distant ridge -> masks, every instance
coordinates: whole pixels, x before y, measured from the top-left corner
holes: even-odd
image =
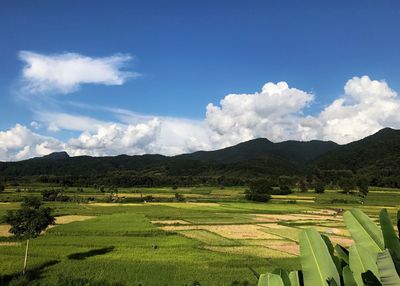
[[[54,152],[49,154],[42,157],[37,157],[40,159],[57,160],[67,159],[70,158],[69,154],[67,152],[63,151],[59,152]]]
[[[12,180],[19,177],[39,176],[43,175],[60,176],[102,177],[129,174],[129,176],[152,177],[156,178],[172,176],[205,176],[212,177],[221,176],[237,178],[252,178],[269,176],[292,175],[304,175],[316,169],[325,170],[350,170],[354,173],[368,176],[378,184],[385,185],[400,185],[400,131],[389,128],[384,128],[376,133],[363,139],[342,145],[329,141],[314,140],[305,142],[292,140],[278,143],[274,143],[264,138],[255,139],[222,149],[213,151],[201,151],[169,157],[161,155],[137,155],[133,156],[125,155],[101,157],[80,156],[76,157],[71,157],[65,152],[52,153],[43,157],[16,162],[0,162],[0,176],[8,180]]]

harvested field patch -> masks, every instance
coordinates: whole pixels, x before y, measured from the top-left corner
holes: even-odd
[[[260,248],[261,247],[245,246],[236,246],[224,247],[212,246],[208,246],[204,248],[206,249],[218,252],[236,254],[240,255],[253,256],[265,258],[280,258],[295,257],[295,255],[285,252],[264,247]]]
[[[107,207],[124,206],[143,206],[146,204],[138,203],[88,203],[90,204],[85,204],[87,205],[94,206]]]
[[[9,232],[10,226],[8,225],[0,225],[0,236],[4,237],[8,237],[13,235],[10,233]]]
[[[341,218],[337,217],[329,216],[318,215],[296,214],[279,215],[277,214],[256,214],[255,216],[255,220],[258,221],[271,222],[292,221],[341,221]]]
[[[337,244],[339,244],[345,247],[347,247],[353,244],[354,242],[351,238],[336,236],[334,236],[330,235],[329,237],[334,245]]]
[[[271,228],[276,229],[286,229],[289,227],[275,223],[269,223],[267,224],[258,224],[259,226]]]
[[[237,245],[236,241],[230,240],[214,233],[204,230],[190,230],[188,231],[180,231],[179,233],[187,237],[195,239],[212,246],[216,246],[221,245],[219,246],[226,245]]]
[[[0,246],[19,246],[22,244],[19,242],[0,242]]]
[[[294,243],[288,243],[290,242],[283,244],[277,244],[268,246],[268,248],[275,249],[273,250],[278,250],[284,252],[298,256],[300,253],[300,248],[298,244]]]
[[[239,225],[193,225],[171,226],[165,226],[160,228],[167,231],[199,230],[206,230],[217,234],[223,237],[231,239],[280,239],[280,237],[263,231],[263,227],[257,225],[251,224],[243,224]]]
[[[281,239],[277,240],[270,240],[252,239],[244,239],[239,242],[243,245],[252,246],[270,247],[271,248],[270,246],[279,245],[283,245],[291,242],[286,240]]]
[[[294,241],[298,241],[299,229],[290,227],[282,228],[279,229],[269,228],[265,226],[261,229],[261,230],[268,233],[276,235],[283,238],[289,239]]]
[[[319,210],[309,211],[302,212],[306,214],[321,215],[337,215],[337,211],[336,210],[328,209],[323,209]]]
[[[189,222],[182,220],[155,220],[150,222],[154,223],[152,224],[170,225],[185,225],[190,224]]]
[[[193,230],[197,230],[202,229],[201,226],[195,225],[166,225],[168,226],[163,226],[159,228],[166,231],[178,231]]]
[[[57,225],[70,223],[73,222],[80,221],[84,221],[95,217],[93,216],[75,215],[67,215],[65,216],[60,216],[55,218],[55,222]]]
[[[330,235],[335,234],[333,235],[338,235],[343,236],[350,237],[350,234],[348,230],[346,229],[337,228],[331,227],[317,226],[313,226],[318,232]],[[307,226],[299,226],[299,228],[310,228]]]

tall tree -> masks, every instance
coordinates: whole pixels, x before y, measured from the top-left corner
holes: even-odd
[[[25,275],[27,266],[27,262],[29,247],[29,240],[36,237],[43,231],[51,224],[54,224],[55,218],[52,216],[50,208],[42,206],[42,202],[39,198],[35,197],[25,197],[23,201],[19,210],[15,211],[8,211],[5,216],[5,222],[11,225],[10,232],[15,235],[19,239],[26,239],[26,246],[24,263],[23,274]]]

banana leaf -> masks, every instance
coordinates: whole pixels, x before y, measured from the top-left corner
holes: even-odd
[[[396,271],[392,258],[388,249],[386,249],[386,250],[378,254],[377,259],[377,265],[379,272],[381,282],[383,286],[399,286],[400,284],[400,279],[398,274]]]
[[[380,213],[380,223],[383,235],[385,247],[395,254],[396,256],[400,258],[400,242],[395,232],[390,218],[388,213],[386,209],[382,209]]]
[[[329,279],[333,279],[340,286],[340,276],[329,252],[327,245],[315,229],[311,228],[306,230],[301,231],[299,235],[301,256],[300,257],[304,278],[304,285],[322,286],[326,286]]]
[[[343,275],[344,285],[349,286],[357,286],[357,284],[354,278],[352,271],[351,271],[349,266],[348,265],[343,268]]]
[[[257,285],[260,286],[285,286],[280,276],[276,274],[268,273],[266,274],[261,274]]]
[[[382,234],[380,230],[376,224],[365,214],[361,210],[355,209],[350,210],[352,211],[346,211],[343,216],[345,224],[349,230],[354,241],[361,246],[364,247],[370,251],[380,252],[384,250],[384,243]]]
[[[377,278],[379,273],[378,268],[376,264],[377,253],[373,252],[366,248],[356,244],[349,247],[349,261],[350,269],[352,272],[355,280],[358,286],[362,286],[364,285],[362,277],[362,274],[367,272],[368,270],[372,272]]]

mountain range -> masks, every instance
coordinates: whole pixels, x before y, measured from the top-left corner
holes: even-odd
[[[397,185],[400,177],[400,130],[385,128],[376,133],[363,139],[343,145],[328,141],[311,140],[306,142],[298,141],[289,141],[274,143],[264,138],[255,139],[230,147],[213,151],[201,151],[169,157],[160,155],[139,155],[131,156],[125,155],[101,157],[80,156],[71,157],[65,152],[59,152],[36,158],[15,162],[0,162],[0,178],[7,180],[14,180],[21,177],[44,176],[106,176],[124,173],[133,176],[218,176],[246,178],[287,175],[304,175],[317,169],[322,170],[349,170],[356,174],[368,176],[376,185]]]

